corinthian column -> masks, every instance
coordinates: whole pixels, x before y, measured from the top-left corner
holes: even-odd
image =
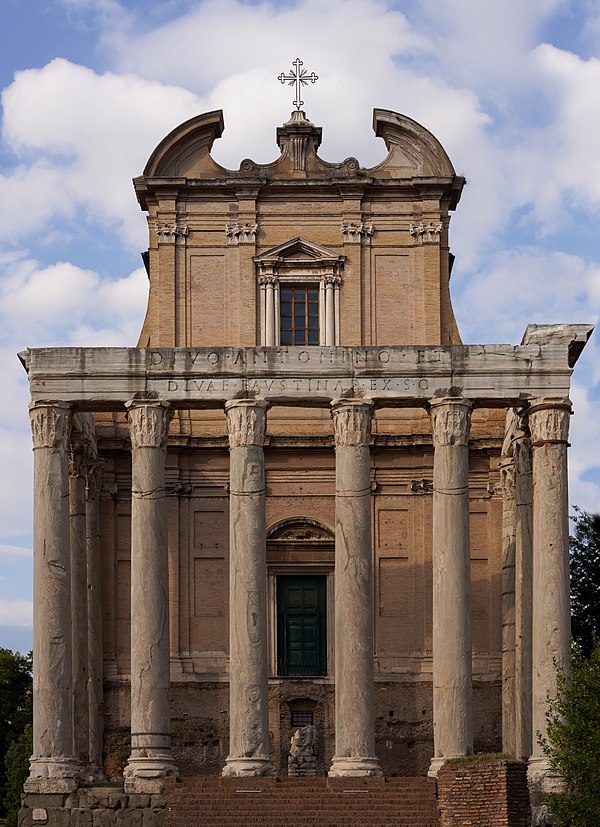
[[[532,649],[532,694],[533,732],[545,736],[548,701],[557,695],[556,666],[568,668],[570,626],[568,532],[567,442],[571,404],[568,399],[539,399],[533,401],[528,413],[533,459],[533,626]],[[552,788],[556,782],[551,773],[548,760],[535,737],[529,765],[529,782],[545,791]]]
[[[512,409],[507,412],[505,436],[499,467],[503,494],[502,521],[502,698],[502,748],[504,753],[512,757],[516,757],[515,686],[515,530],[516,517],[515,494],[515,465],[512,442],[514,413]]]
[[[329,773],[331,777],[350,776],[382,775],[375,753],[374,720],[374,687],[373,590],[371,528],[370,456],[369,444],[373,407],[371,400],[335,400],[332,404],[336,458],[335,614],[335,753]]]
[[[86,541],[88,584],[87,592],[88,646],[88,686],[89,708],[89,760],[91,777],[102,779],[103,715],[103,663],[102,604],[99,511],[100,490],[104,463],[98,460],[88,461],[86,483]]]
[[[449,397],[431,400],[431,412],[434,452],[433,493],[433,694],[434,754],[428,775],[435,776],[440,766],[449,758],[471,754],[473,749],[471,621],[470,610],[470,559],[468,469],[469,458],[468,441],[472,403],[467,399]]]
[[[134,400],[127,403],[132,453],[131,583],[131,755],[125,770],[125,790],[133,792],[154,792],[160,788],[164,776],[178,774],[171,756],[169,688],[170,684],[167,537],[165,497],[165,457],[169,424],[172,412],[167,402]]]
[[[223,776],[248,776],[273,775],[273,768],[270,757],[268,719],[267,644],[265,499],[264,458],[262,445],[265,436],[267,403],[263,400],[233,400],[225,404],[230,446],[230,745]]]
[[[72,440],[68,451],[69,485],[71,589],[72,644],[73,704],[73,753],[83,769],[87,769],[89,760],[88,652],[87,589],[86,517],[85,489],[86,459],[84,444],[72,430]]]
[[[70,429],[70,406],[58,402],[31,404],[30,411],[34,452],[34,564],[33,643],[34,658],[33,675],[33,753],[30,764],[30,774],[25,784],[26,792],[59,793],[74,790],[78,768],[72,753],[72,657],[70,599],[69,486],[66,452]]]

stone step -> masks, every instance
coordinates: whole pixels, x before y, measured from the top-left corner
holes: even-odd
[[[185,778],[168,789],[164,827],[240,827],[310,827],[436,827],[440,827],[434,784],[423,778],[361,779],[338,779],[316,778],[289,779],[279,782],[274,779],[237,779],[195,776]]]

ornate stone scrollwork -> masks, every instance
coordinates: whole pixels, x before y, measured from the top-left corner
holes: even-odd
[[[513,457],[505,457],[501,459],[499,466],[500,478],[500,490],[505,499],[514,498],[515,482],[515,462]],[[490,483],[488,486],[488,492],[492,495],[500,492],[495,491],[496,487]]]
[[[411,480],[411,491],[415,493],[433,493],[433,481],[424,478],[421,480]]]
[[[570,416],[572,412],[570,399],[542,399],[536,401],[528,410],[528,418],[531,435],[531,443],[534,448],[551,443],[567,444]]]
[[[269,406],[265,400],[231,400],[225,406],[229,436],[230,448],[254,445],[262,446],[266,430],[266,412]]]
[[[78,440],[72,440],[68,447],[67,455],[68,461],[68,471],[70,477],[82,477],[86,475],[87,460],[85,448],[84,444]]]
[[[38,404],[30,405],[29,410],[34,448],[57,448],[66,450],[71,428],[71,413],[70,406],[62,403],[58,403],[54,405]]]
[[[343,399],[332,402],[331,410],[334,427],[335,446],[360,446],[369,444],[373,414],[373,404],[370,400]]]
[[[443,398],[432,400],[430,404],[431,410],[432,429],[434,446],[455,445],[468,445],[468,441],[471,417],[472,403],[468,400],[460,398]]]
[[[417,244],[422,244],[435,243],[439,242],[443,226],[442,222],[433,222],[420,222],[416,224],[411,223],[409,229],[410,234],[413,238],[413,242]]]
[[[233,222],[226,225],[226,234],[228,239],[229,245],[236,246],[243,243],[254,243],[258,229],[258,224],[247,222],[243,223],[237,222]]]
[[[156,230],[158,237],[158,243],[174,244],[176,241],[182,244],[189,233],[189,228],[183,224],[156,224]]]
[[[99,499],[104,471],[104,461],[100,460],[93,460],[88,462],[86,472],[86,499],[89,501],[96,501]]]
[[[132,448],[142,448],[146,447],[166,449],[169,426],[173,413],[169,403],[162,401],[151,402],[140,400],[132,400],[126,404]]]
[[[364,223],[344,222],[341,226],[341,230],[343,234],[343,239],[344,243],[359,243],[364,239],[369,239],[374,235],[375,229],[372,223]]]
[[[258,278],[259,285],[264,286],[268,286],[275,287],[278,283],[278,277],[272,274],[268,273],[261,273]]]

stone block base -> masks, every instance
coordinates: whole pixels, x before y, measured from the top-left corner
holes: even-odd
[[[438,800],[441,827],[462,827],[467,824],[477,827],[527,827],[529,823],[529,794],[527,782],[527,764],[515,761],[487,759],[462,761],[451,761],[440,768],[437,774]]]
[[[334,756],[331,768],[328,774],[330,778],[355,777],[381,777],[383,774],[376,757],[372,756],[358,757],[354,758]]]
[[[25,793],[22,797],[18,823],[20,827],[162,827],[166,803],[165,794],[125,794],[121,786],[104,785],[99,787],[80,788],[69,794],[55,794]]]
[[[315,777],[317,774],[317,757],[314,755],[299,755],[295,756],[289,756],[288,761],[288,777]]]

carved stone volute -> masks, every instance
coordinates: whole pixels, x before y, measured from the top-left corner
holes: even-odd
[[[371,400],[347,399],[338,399],[333,402],[331,408],[334,428],[335,446],[360,446],[369,444],[374,407]]]

